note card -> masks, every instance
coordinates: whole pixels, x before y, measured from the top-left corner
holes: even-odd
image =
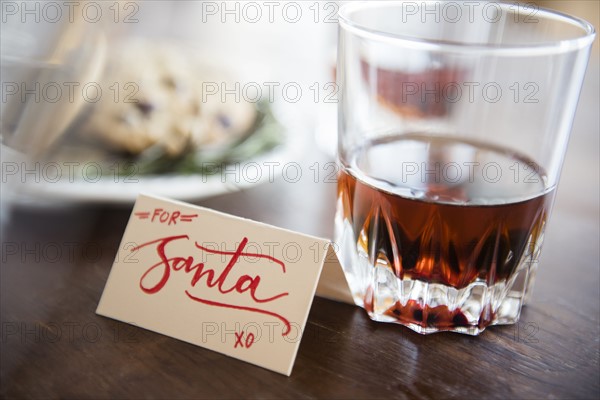
[[[329,241],[176,201],[140,195],[135,205],[96,312],[103,315],[197,345],[290,376],[323,265],[327,263],[328,269],[340,271],[339,263]]]

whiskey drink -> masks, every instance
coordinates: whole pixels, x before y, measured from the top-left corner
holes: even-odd
[[[356,304],[363,306],[373,320],[402,324],[420,333],[448,331],[477,335],[490,325],[517,323],[523,305],[529,300],[545,229],[559,177],[595,31],[592,25],[580,19],[542,9],[535,10],[535,23],[526,17],[529,6],[497,3],[497,18],[473,11],[469,4],[454,3],[457,19],[431,14],[432,9],[442,10],[448,2],[375,2],[348,2],[338,10],[338,45],[336,74],[338,86],[338,160],[341,165],[335,231],[338,254]]]
[[[477,335],[488,325],[513,323],[517,321],[527,288],[535,272],[544,230],[554,195],[553,187],[548,187],[544,173],[537,165],[523,156],[499,147],[442,136],[404,135],[383,136],[349,152],[338,181],[338,213],[336,217],[336,238],[346,275],[357,304],[362,305],[374,320],[402,323],[421,333],[450,330]]]

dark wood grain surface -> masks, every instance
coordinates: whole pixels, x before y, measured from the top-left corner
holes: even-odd
[[[1,291],[1,393],[3,398],[451,398],[596,398],[600,397],[599,346],[600,279],[599,274],[598,68],[594,66],[586,82],[553,215],[546,238],[533,298],[516,326],[490,327],[479,337],[443,333],[423,337],[401,326],[372,322],[360,308],[315,298],[291,378],[286,377],[201,348],[94,314],[129,215],[129,208],[109,208],[96,205],[43,208],[15,207],[5,223],[2,240]],[[301,182],[290,184],[281,179],[249,190],[203,201],[200,205],[307,233],[331,238],[335,198],[335,183],[316,181],[307,168]],[[329,161],[315,150],[302,162],[306,166]]]

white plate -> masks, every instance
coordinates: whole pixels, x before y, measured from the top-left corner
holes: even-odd
[[[286,164],[298,159],[302,153],[308,134],[307,127],[301,124],[301,114],[286,106],[285,110],[274,108],[275,115],[284,128],[284,142],[272,150],[251,159],[239,163],[222,166],[221,172],[213,175],[183,175],[171,174],[124,177],[106,175],[96,179],[77,179],[67,173],[61,174],[65,177],[55,182],[44,179],[43,175],[36,181],[32,175],[25,176],[25,182],[20,181],[13,185],[13,202],[46,205],[59,202],[124,204],[132,204],[140,193],[151,194],[186,201],[200,200],[214,196],[237,191],[279,178]],[[29,171],[34,169],[33,165],[28,167]]]

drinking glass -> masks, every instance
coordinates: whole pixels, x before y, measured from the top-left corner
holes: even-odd
[[[344,271],[356,304],[364,308],[373,320],[400,323],[422,334],[448,330],[475,335],[491,325],[516,323],[531,289],[580,91],[595,34],[592,26],[583,20],[530,5],[489,2],[374,2],[347,3],[339,12],[338,82],[340,87],[338,155],[342,169],[339,178],[335,234]]]

